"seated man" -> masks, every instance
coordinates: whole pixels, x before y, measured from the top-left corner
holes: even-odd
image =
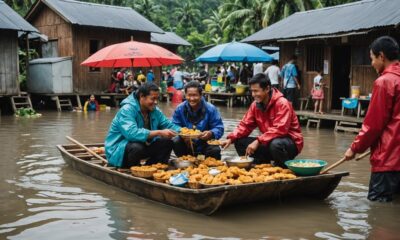
[[[151,164],[160,162],[167,163],[169,159],[173,146],[172,138],[176,136],[176,132],[180,131],[180,127],[172,123],[156,106],[159,95],[159,89],[157,85],[153,83],[143,83],[138,90],[130,95],[121,103],[121,107],[112,121],[105,143],[106,156],[111,166],[128,168],[134,165],[139,165],[141,160],[149,158],[146,164]]]
[[[200,85],[196,80],[188,83],[185,87],[186,101],[178,105],[173,115],[173,123],[181,127],[185,127],[192,129],[194,125],[196,129],[202,131],[202,134],[198,140],[193,140],[194,155],[202,154],[208,157],[212,157],[217,159],[221,159],[220,146],[209,145],[205,142],[211,139],[217,139],[221,138],[224,132],[224,128],[221,117],[215,106],[205,101],[202,97],[202,89]],[[188,155],[188,154],[192,155],[192,151],[190,146],[190,142],[186,141],[179,137],[174,139],[174,151],[177,156]]]
[[[223,141],[221,144],[225,150],[231,143],[235,143],[236,150],[239,156],[249,155],[255,158],[256,163],[264,161],[274,161],[275,165],[285,167],[284,161],[295,158],[301,151],[303,147],[303,138],[297,117],[290,102],[277,90],[271,87],[271,82],[265,74],[259,73],[250,80],[249,83],[252,96],[255,100],[252,104],[239,124],[233,132],[227,136],[228,140]],[[257,137],[248,137],[257,126],[262,134]]]

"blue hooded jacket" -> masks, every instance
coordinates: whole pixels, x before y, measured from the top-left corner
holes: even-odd
[[[212,131],[214,139],[219,139],[223,136],[224,132],[224,126],[219,112],[215,106],[207,102],[202,97],[200,109],[195,113],[192,110],[187,100],[177,106],[173,115],[173,120],[172,118],[173,123],[181,127],[186,127],[192,130],[194,123],[188,118],[194,118],[199,122],[194,122],[197,130],[204,131],[208,130]],[[196,143],[195,141],[195,145],[197,145],[201,142]],[[202,116],[195,116],[200,115]]]
[[[144,128],[144,119],[140,109],[140,105],[138,99],[131,94],[121,102],[121,107],[114,118],[109,129],[105,142],[105,148],[106,156],[110,165],[117,167],[121,167],[123,164],[123,158],[126,145],[129,142],[146,142],[149,134],[150,134],[150,130]],[[151,130],[171,129],[177,132],[180,132],[180,127],[174,124],[162,113],[157,106],[149,115],[150,119]],[[155,137],[152,141],[156,139]]]

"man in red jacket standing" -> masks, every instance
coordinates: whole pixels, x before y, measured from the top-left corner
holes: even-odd
[[[221,143],[222,147],[226,148],[233,142],[240,157],[246,155],[255,157],[256,163],[274,161],[275,165],[285,167],[284,162],[297,156],[301,151],[303,147],[303,138],[298,120],[291,103],[283,97],[282,93],[276,89],[271,87],[271,82],[265,74],[259,73],[252,78],[249,82],[250,87],[254,101],[239,124],[233,132],[226,137],[229,138]],[[257,137],[248,137],[257,126],[262,134]]]
[[[360,132],[345,154],[346,159],[350,160],[354,158],[356,153],[362,153],[371,147],[371,155],[370,162],[372,167],[369,188],[368,199],[372,201],[388,202],[392,200],[393,194],[400,192],[400,73],[399,52],[399,46],[395,39],[387,36],[384,36],[377,39],[371,44],[370,49],[371,64],[380,75],[373,85],[372,97],[370,101],[369,109],[365,118]]]

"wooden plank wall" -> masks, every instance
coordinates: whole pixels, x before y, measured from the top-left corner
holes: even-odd
[[[40,32],[48,36],[49,40],[58,40],[58,56],[74,56],[73,47],[73,41],[72,34],[71,25],[47,6],[43,5],[43,7],[40,13],[36,15],[36,16],[31,22]]]
[[[19,83],[18,78],[19,72],[18,74],[19,69],[18,48],[18,38],[17,31],[4,30],[0,30],[0,95],[19,95]]]
[[[90,56],[89,45],[91,40],[100,40],[104,41],[104,47],[110,45],[117,43],[128,41],[132,38],[130,37],[133,36],[134,40],[144,42],[150,42],[150,33],[147,32],[131,31],[115,29],[110,29],[90,27],[73,26],[73,38],[74,46],[73,46],[75,54],[73,58],[73,79],[74,91],[85,94],[98,93],[107,89],[110,83],[112,68],[101,68],[99,72],[89,72],[89,67],[79,65]]]
[[[372,92],[373,84],[374,80],[378,77],[378,75],[376,71],[372,66],[364,65],[356,65],[351,67],[351,75],[352,77],[350,81],[351,86],[360,86],[360,94],[363,95],[367,95]]]

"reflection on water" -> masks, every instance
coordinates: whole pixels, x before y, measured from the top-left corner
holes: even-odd
[[[43,117],[36,119],[17,119],[11,116],[2,116],[0,120],[0,145],[3,151],[0,157],[0,239],[70,239],[78,237],[82,239],[280,239],[363,239],[383,236],[390,238],[400,233],[398,215],[400,208],[398,201],[390,204],[370,203],[366,198],[368,188],[369,170],[369,161],[349,162],[337,168],[351,172],[350,176],[343,179],[336,191],[324,201],[293,199],[277,202],[250,204],[223,209],[211,217],[180,210],[141,198],[85,176],[67,166],[54,145],[67,143],[64,136],[69,135],[85,143],[102,142],[115,111],[105,112],[84,114],[72,112],[43,112]],[[299,158],[308,158],[323,159],[331,163],[338,160],[354,137],[353,134],[335,133],[331,130],[303,129],[305,140],[305,147]],[[227,135],[236,125],[247,109],[228,109],[220,107],[223,116]],[[228,156],[236,155],[231,146],[223,155]],[[167,115],[171,116],[173,109],[163,105]]]

